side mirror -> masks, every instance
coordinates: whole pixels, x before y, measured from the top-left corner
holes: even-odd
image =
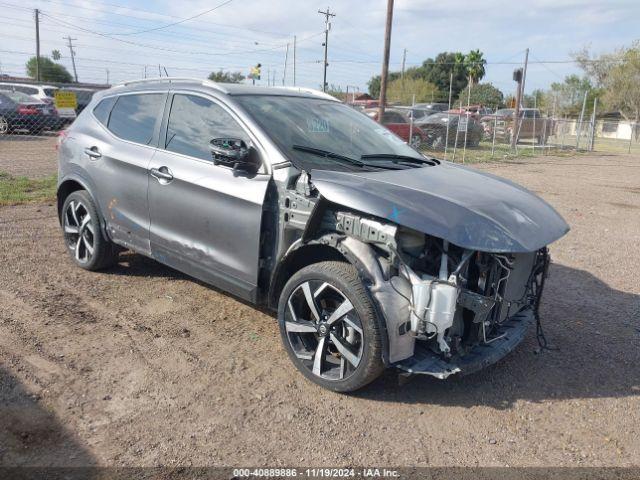
[[[260,163],[255,150],[247,145],[243,140],[235,138],[216,138],[210,141],[209,147],[212,154],[214,164],[230,166],[235,170],[244,171],[254,173],[259,169]]]

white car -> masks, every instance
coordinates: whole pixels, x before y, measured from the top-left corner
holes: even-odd
[[[9,88],[13,90],[25,93],[36,99],[43,101],[49,104],[53,104],[55,91],[59,89],[57,86],[30,84],[14,83],[2,83],[2,88]],[[76,111],[72,108],[60,108],[56,107],[59,117],[69,123],[76,119]]]

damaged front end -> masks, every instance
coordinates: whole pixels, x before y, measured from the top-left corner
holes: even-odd
[[[322,226],[345,235],[336,242],[338,247],[353,258],[371,281],[370,290],[385,318],[389,342],[388,362],[409,373],[426,374],[443,379],[454,373],[471,373],[500,359],[521,342],[527,329],[535,320],[549,260],[546,247],[532,253],[489,253],[464,249],[443,240],[405,228],[364,217],[352,212],[328,212]]]

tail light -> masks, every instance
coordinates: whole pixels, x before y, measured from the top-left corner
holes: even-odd
[[[65,130],[60,130],[58,134],[57,141],[55,147],[56,150],[59,150],[60,147],[68,137],[68,132]]]
[[[36,107],[27,105],[19,105],[17,108],[17,112],[22,115],[36,115],[40,113],[38,109]]]

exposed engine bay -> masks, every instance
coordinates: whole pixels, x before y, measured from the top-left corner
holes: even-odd
[[[496,361],[520,343],[527,329],[538,317],[538,308],[549,260],[546,246],[534,252],[502,253],[486,252],[460,247],[440,238],[326,202],[312,235],[308,224],[311,213],[318,214],[318,198],[304,173],[298,180],[294,191],[288,191],[284,218],[285,229],[306,230],[308,237],[298,239],[297,244],[317,242],[333,246],[345,255],[361,272],[386,324],[388,343],[387,362],[409,373],[421,373],[443,378],[455,373],[469,373]]]

